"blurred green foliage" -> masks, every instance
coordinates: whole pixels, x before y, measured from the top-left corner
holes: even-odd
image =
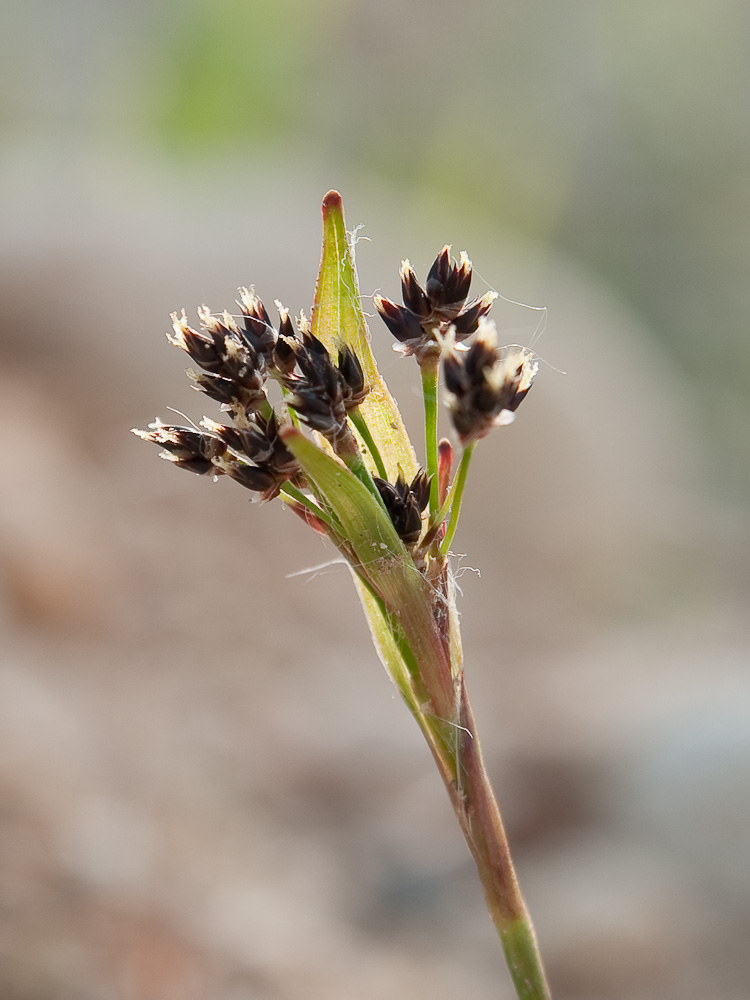
[[[159,69],[167,71],[152,89],[158,108],[154,123],[164,140],[182,151],[188,148],[204,150],[208,143],[220,150],[238,145],[251,147],[301,129],[309,108],[309,91],[305,86],[325,49],[334,57],[335,22],[341,7],[341,0],[319,0],[314,5],[292,0],[276,0],[272,3],[249,3],[244,0],[202,0],[175,8],[175,18]]]

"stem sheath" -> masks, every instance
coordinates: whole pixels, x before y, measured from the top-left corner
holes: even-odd
[[[388,474],[384,464],[379,450],[375,442],[367,424],[358,408],[350,414],[350,418],[361,438],[368,450],[378,471],[378,476],[388,482]]]
[[[521,894],[500,812],[485,767],[470,703],[462,679],[459,696],[460,702],[458,737],[454,745],[455,760],[448,762],[440,758],[446,753],[445,744],[436,732],[429,743],[482,882],[490,915],[500,937],[509,971],[519,1000],[551,1000],[531,919]],[[433,728],[437,720],[428,716],[425,720],[428,728]],[[447,779],[452,773],[457,776],[455,781]]]

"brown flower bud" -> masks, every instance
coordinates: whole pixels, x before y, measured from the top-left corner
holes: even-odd
[[[523,347],[513,346],[498,349],[495,325],[482,319],[477,334],[466,350],[449,352],[445,357],[443,367],[445,382],[449,395],[448,404],[454,426],[463,444],[484,437],[493,427],[512,422],[516,410],[527,393],[538,370],[538,364],[532,352]]]
[[[367,392],[361,365],[353,350],[346,345],[339,353],[339,368],[334,365],[324,345],[310,333],[305,333],[295,348],[296,360],[299,374],[293,374],[284,381],[292,393],[287,401],[305,423],[331,440],[336,439],[345,426],[347,413],[359,406]]]
[[[422,513],[429,501],[431,477],[421,468],[408,486],[401,475],[393,485],[382,479],[374,477],[374,482],[397,532],[406,545],[413,546],[419,539],[422,528]]]

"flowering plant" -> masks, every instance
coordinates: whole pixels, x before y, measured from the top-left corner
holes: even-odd
[[[199,310],[200,330],[190,328],[185,313],[173,315],[172,343],[186,352],[200,370],[187,370],[194,387],[219,403],[229,423],[203,418],[200,429],[156,422],[135,434],[162,447],[161,457],[199,475],[228,476],[266,501],[278,497],[311,528],[330,539],[349,564],[377,652],[428,743],[482,881],[490,914],[499,934],[519,999],[541,1000],[549,994],[531,922],[518,885],[498,807],[487,776],[466,689],[450,556],[471,457],[477,443],[495,427],[511,423],[539,368],[532,351],[516,346],[499,348],[494,324],[487,318],[495,293],[468,301],[473,266],[465,253],[455,262],[447,245],[438,255],[422,286],[408,261],[401,263],[402,306],[378,295],[374,304],[403,354],[414,357],[420,369],[425,409],[425,466],[420,467],[397,406],[379,372],[372,353],[339,194],[331,190],[323,200],[323,256],[310,320],[302,313],[295,322],[279,302],[276,326],[252,289],[241,288],[237,315]],[[452,444],[437,435],[437,397],[441,367],[451,419],[462,453],[454,474]]]

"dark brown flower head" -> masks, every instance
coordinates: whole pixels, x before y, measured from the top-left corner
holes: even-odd
[[[270,320],[268,313],[261,299],[256,296],[253,288],[241,287],[239,291],[240,298],[238,302],[242,316],[242,322],[240,329],[242,337],[256,352],[264,357],[267,366],[272,365],[273,351],[278,335]]]
[[[260,500],[267,501],[276,497],[280,490],[280,484],[276,476],[271,471],[240,461],[227,462],[226,474],[236,482],[248,489],[261,494]]]
[[[206,418],[203,423],[206,430],[165,424],[158,419],[149,425],[149,431],[132,430],[141,439],[157,444],[163,449],[160,456],[179,467],[200,475],[228,476],[250,490],[261,493],[261,500],[269,500],[277,495],[283,482],[299,474],[299,466],[278,437],[274,422],[271,429],[261,419],[256,429],[257,437],[253,438],[250,427],[245,431],[215,423]],[[234,447],[239,441],[235,434],[243,435],[241,443],[253,450],[258,457],[256,464],[252,464],[246,450]]]
[[[418,314],[405,307],[400,306],[383,296],[377,295],[374,298],[374,304],[386,326],[403,347],[403,353],[413,353],[417,349],[411,345],[419,344],[423,336],[422,320]],[[395,349],[400,350],[399,346],[395,344]]]
[[[279,336],[274,347],[274,368],[278,372],[282,379],[291,373],[294,369],[296,362],[296,339],[294,335],[283,334]]]
[[[289,374],[293,370],[295,362],[292,344],[296,338],[295,330],[287,309],[279,302],[275,302],[280,317],[279,328],[275,329],[262,302],[256,295],[252,288],[239,288],[240,297],[239,304],[242,315],[242,335],[250,347],[263,357],[267,371],[276,377]]]
[[[226,444],[213,435],[192,428],[166,424],[157,418],[149,427],[148,431],[133,429],[133,433],[143,440],[159,445],[163,449],[159,456],[177,466],[199,475],[204,475],[210,472],[216,472],[214,461],[222,456],[227,450]]]
[[[443,367],[445,382],[449,395],[448,404],[454,426],[463,444],[484,437],[493,427],[512,422],[516,410],[528,392],[539,366],[532,352],[525,348],[517,346],[498,348],[495,326],[490,322],[483,319],[475,337],[464,351],[452,351],[445,356]]]
[[[368,389],[365,383],[364,374],[357,355],[349,345],[345,345],[338,351],[338,370],[343,382],[344,404],[348,413],[359,406],[367,395]]]
[[[296,479],[299,475],[301,470],[298,462],[284,444],[278,433],[278,424],[274,412],[267,417],[255,412],[245,426],[241,427],[219,424],[207,418],[203,418],[202,425],[225,445],[234,457],[242,461],[251,461],[256,466],[272,474],[279,485],[285,481]]]
[[[299,373],[286,377],[285,384],[292,394],[287,401],[305,423],[331,440],[335,440],[345,427],[347,414],[360,405],[367,392],[361,365],[353,350],[346,345],[339,353],[339,366],[334,365],[324,345],[309,332],[305,332],[295,346],[296,363]]]
[[[374,303],[384,322],[399,342],[395,349],[406,355],[415,355],[420,363],[429,355],[440,351],[440,336],[445,334],[449,326],[453,326],[455,339],[461,341],[475,332],[481,319],[489,312],[496,295],[493,291],[466,303],[472,277],[472,265],[467,255],[462,252],[457,263],[450,255],[450,245],[445,245],[429,271],[425,286],[421,286],[408,260],[403,260],[400,271],[403,307],[382,296],[375,296]]]
[[[434,312],[444,320],[453,321],[462,309],[469,292],[472,273],[472,264],[465,252],[461,252],[459,263],[450,258],[450,245],[445,245],[438,255],[429,272],[425,284],[425,292]],[[405,273],[408,268],[402,268],[402,286],[405,286]]]
[[[262,405],[265,400],[265,393],[244,389],[235,382],[231,380],[218,375],[187,369],[187,375],[195,388],[221,404],[223,409],[236,413],[250,413],[257,406]]]
[[[408,486],[401,474],[394,485],[382,479],[374,477],[375,484],[398,534],[407,546],[413,546],[419,539],[422,528],[422,513],[429,501],[431,477],[422,468]]]
[[[188,325],[186,314],[172,314],[174,335],[167,335],[170,342],[182,349],[203,369],[205,373],[188,372],[196,387],[229,409],[250,411],[266,403],[265,387],[266,365],[264,356],[240,330],[232,316],[226,312],[219,316],[213,315],[205,306],[198,310],[202,328],[198,332]]]

